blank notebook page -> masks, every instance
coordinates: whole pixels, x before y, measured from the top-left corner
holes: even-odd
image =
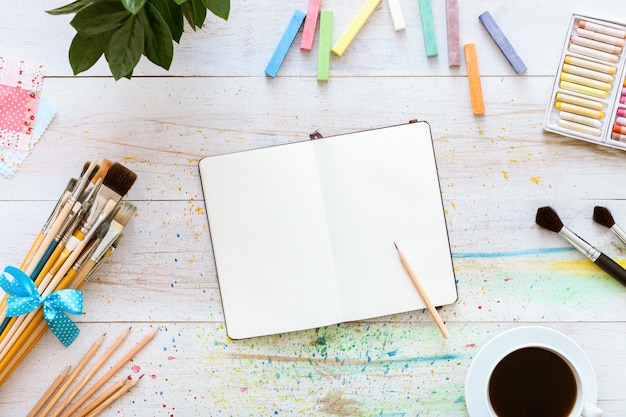
[[[394,242],[401,248],[435,305],[452,304],[457,298],[455,281],[430,131],[428,123],[420,122],[244,152],[204,158],[199,165],[228,336],[237,339],[314,328],[337,323],[365,319],[425,308],[425,304],[399,261]]]

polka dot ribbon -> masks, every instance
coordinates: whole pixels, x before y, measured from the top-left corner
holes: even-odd
[[[10,297],[6,298],[7,306],[7,317],[19,316],[34,310],[43,304],[43,315],[48,325],[57,338],[67,347],[75,340],[79,333],[79,329],[65,313],[76,314],[82,314],[83,299],[81,291],[72,289],[65,289],[54,292],[44,297],[40,296],[34,282],[23,272],[18,268],[7,266],[0,278],[0,286]],[[10,280],[6,275],[10,275],[14,279]]]

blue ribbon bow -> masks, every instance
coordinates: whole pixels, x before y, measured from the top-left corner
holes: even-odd
[[[79,329],[65,313],[76,314],[82,314],[83,300],[81,291],[72,289],[64,289],[51,293],[45,297],[41,297],[33,281],[23,272],[18,268],[7,266],[0,278],[0,287],[12,297],[6,298],[7,306],[7,318],[28,313],[43,305],[43,315],[48,325],[57,338],[67,347],[75,340],[79,333]],[[7,274],[13,276],[13,281],[7,278]]]

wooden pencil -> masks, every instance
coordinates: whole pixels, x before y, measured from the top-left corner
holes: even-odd
[[[71,369],[71,366],[62,371],[59,375],[53,382],[50,386],[31,410],[27,416],[28,417],[33,417],[37,416],[39,411],[53,394],[56,390],[63,382]]]
[[[57,402],[67,390],[74,381],[74,380],[95,354],[105,338],[106,333],[100,337],[87,352],[79,362],[70,375],[44,408],[41,413],[42,416],[46,416],[57,404]],[[56,411],[52,415],[57,415]]]
[[[100,378],[97,382],[92,385],[88,391],[83,394],[80,398],[76,400],[62,416],[65,417],[69,417],[79,408],[99,389],[110,379],[140,351],[151,341],[159,330],[159,327],[145,337],[139,342],[124,356],[114,365],[110,369],[107,373]]]
[[[408,261],[404,255],[395,243],[394,244],[396,249],[399,256],[401,262],[417,289],[421,297],[424,301],[426,305],[428,310],[433,317],[441,332],[445,338],[449,338],[449,333],[446,327],[433,304],[430,299],[430,298],[417,277],[413,271]]]
[[[105,409],[115,401],[128,392],[141,380],[144,375],[143,374],[135,379],[129,381],[116,391],[112,395],[106,399],[92,411],[85,417],[94,417],[101,413]]]
[[[50,417],[54,417],[60,415],[61,413],[92,378],[96,372],[100,370],[103,365],[117,349],[125,339],[130,332],[131,328],[130,327],[122,333],[118,338],[105,352],[73,388],[66,398],[64,398],[60,405]]]
[[[84,417],[87,415],[100,405],[108,398],[110,397],[127,383],[130,379],[130,375],[121,379],[115,383],[100,395],[92,401],[83,409],[78,412],[74,417]]]

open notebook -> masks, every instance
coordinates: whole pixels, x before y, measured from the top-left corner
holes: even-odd
[[[394,242],[400,247],[436,306],[454,303],[458,298],[430,130],[426,122],[417,122],[403,125],[224,155],[207,157],[200,161],[199,165],[228,336],[237,339],[308,329],[344,322],[371,318],[425,308],[425,304],[398,258]]]

